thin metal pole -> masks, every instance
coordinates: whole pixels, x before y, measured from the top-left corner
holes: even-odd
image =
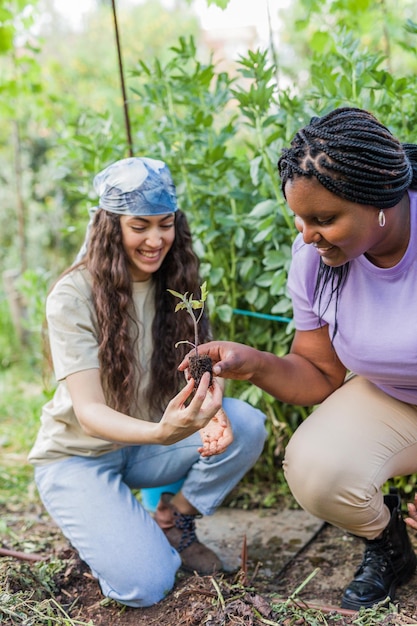
[[[130,123],[128,105],[124,78],[123,65],[119,33],[117,20],[116,5],[116,0],[112,0],[113,15],[116,39],[118,56],[119,71],[121,84],[123,102],[124,112],[125,125],[128,144],[129,152],[129,156],[132,157],[133,155],[133,144],[132,140]]]

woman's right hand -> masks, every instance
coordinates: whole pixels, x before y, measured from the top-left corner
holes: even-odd
[[[184,388],[169,402],[161,420],[159,423],[158,442],[163,445],[169,445],[184,439],[204,427],[216,414],[220,409],[222,405],[223,391],[221,386],[214,378],[211,386],[210,383],[210,374],[206,372],[202,377],[198,388],[194,391],[194,379],[190,379]],[[189,403],[186,404],[193,393],[194,395]]]
[[[260,352],[254,348],[246,345],[233,342],[221,341],[215,341],[199,345],[198,350],[200,355],[207,355],[213,360],[213,375],[236,380],[250,380],[256,369],[256,363],[259,359]],[[189,367],[189,357],[193,352],[192,350],[179,365],[179,370],[184,371]]]
[[[199,345],[198,352],[202,355],[209,355],[213,362],[213,374],[222,378],[248,381],[283,402],[304,406],[309,406],[320,403],[336,389],[342,385],[346,374],[346,369],[337,356],[330,339],[327,324],[316,329],[308,331],[296,331],[289,354],[282,357],[239,343],[223,341],[215,341]],[[190,352],[180,364],[179,369],[185,371],[189,366]]]

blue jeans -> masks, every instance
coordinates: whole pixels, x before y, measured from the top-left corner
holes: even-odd
[[[212,515],[225,497],[255,463],[262,451],[266,436],[264,413],[237,399],[224,398],[224,408],[232,424],[234,441],[223,454],[206,458],[201,457],[197,451],[202,442],[198,433],[173,445],[167,446],[155,445],[127,446],[97,457],[84,457],[76,456],[35,468],[35,478],[40,495],[48,512],[98,580],[104,595],[132,607],[146,607],[159,601],[173,588],[176,573],[181,564],[180,556],[167,540],[163,532],[134,495],[131,490],[168,484],[185,478],[182,491],[185,497],[203,515]]]

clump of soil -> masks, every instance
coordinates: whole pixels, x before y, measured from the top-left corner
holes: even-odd
[[[210,372],[210,386],[212,385],[213,379],[213,368],[212,359],[207,355],[199,355],[194,354],[189,357],[189,371],[191,376],[195,382],[195,388],[198,387],[202,377],[205,372]]]

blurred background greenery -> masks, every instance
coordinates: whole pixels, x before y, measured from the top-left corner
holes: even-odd
[[[285,286],[295,228],[280,191],[276,163],[282,147],[288,144],[296,130],[311,118],[343,104],[371,109],[402,141],[417,143],[417,29],[414,0],[264,0],[266,36],[260,37],[255,26],[222,28],[222,10],[229,0],[212,0],[220,16],[217,30],[203,28],[193,0],[116,2],[127,106],[123,102],[112,2],[95,0],[76,25],[59,11],[59,1],[3,0],[0,5],[0,176],[2,190],[0,252],[0,502],[34,496],[31,470],[25,458],[36,433],[41,404],[53,393],[54,380],[44,366],[42,348],[45,295],[51,282],[72,262],[83,240],[88,208],[96,202],[91,185],[94,174],[113,161],[133,153],[166,160],[177,185],[180,205],[189,217],[210,294],[208,305],[216,337],[248,343],[281,355],[287,352],[292,336],[291,305]],[[308,413],[308,408],[285,405],[245,383],[229,383],[228,392],[246,399],[268,413],[269,437],[262,457],[240,486],[233,503],[242,506],[273,506],[287,491],[281,468],[282,453],[289,436]],[[416,476],[393,479],[404,493],[414,490]]]

